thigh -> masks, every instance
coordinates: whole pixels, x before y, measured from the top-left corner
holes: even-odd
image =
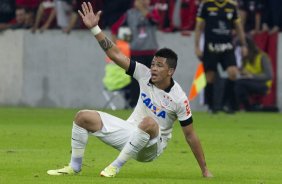
[[[206,72],[208,71],[212,71],[216,72],[217,70],[217,64],[220,59],[220,55],[216,53],[210,52],[209,53],[208,49],[205,49],[203,56],[203,62],[204,68]]]
[[[92,134],[108,145],[109,145],[117,149],[117,150],[121,150],[128,141],[130,137],[137,127],[126,121],[114,116],[104,112],[98,111],[97,111],[101,117],[103,126],[102,129],[93,133]]]
[[[227,50],[229,51],[224,51],[226,52],[222,53],[222,57],[220,61],[221,65],[225,71],[228,67],[233,66],[237,66],[235,55],[234,50]]]
[[[265,82],[258,81],[251,79],[242,79],[237,81],[240,87],[240,88],[244,88],[248,93],[249,94],[266,94],[268,88],[267,87],[265,83]]]

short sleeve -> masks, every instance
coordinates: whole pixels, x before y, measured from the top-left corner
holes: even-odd
[[[206,5],[206,3],[204,2],[202,2],[199,7],[197,13],[197,20],[205,20],[207,16]]]
[[[132,60],[131,59],[130,64],[128,71],[126,72],[127,74],[132,76],[133,77],[138,81],[142,78],[148,77],[149,79],[151,75],[150,70],[149,68],[142,64]]]
[[[240,21],[239,12],[238,14],[239,10],[238,6],[235,5],[234,7],[234,11],[233,20],[234,22],[239,21]]]
[[[190,119],[192,116],[192,115],[189,102],[188,98],[186,98],[188,97],[184,98],[179,102],[177,111],[177,115],[178,119],[180,122],[183,121]]]

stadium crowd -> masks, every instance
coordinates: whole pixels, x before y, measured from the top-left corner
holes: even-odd
[[[0,30],[10,28],[15,29],[22,28],[26,29],[32,28],[33,31],[38,28],[45,29],[63,28],[64,29],[69,28],[66,32],[70,32],[73,29],[81,29],[85,28],[77,17],[77,11],[83,1],[89,1],[94,5],[95,11],[101,10],[108,16],[102,16],[101,27],[106,28],[111,27],[120,16],[133,6],[135,0],[109,0],[105,1],[101,0],[1,0],[0,5]],[[279,4],[279,0],[237,0],[244,28],[246,32],[255,33],[261,31],[277,32],[281,27],[282,21],[281,7]],[[193,30],[195,25],[195,19],[197,10],[200,0],[151,0],[151,4],[160,13],[160,20],[158,25],[158,29],[165,32],[181,31],[184,34],[189,34],[189,31]],[[53,18],[57,16],[57,22]]]

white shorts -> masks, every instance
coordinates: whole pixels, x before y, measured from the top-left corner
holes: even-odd
[[[124,146],[129,140],[132,134],[137,128],[136,126],[126,121],[114,116],[104,112],[98,111],[97,112],[99,113],[102,120],[103,125],[102,129],[92,134],[98,138],[105,143],[115,148],[120,151],[122,150]],[[149,141],[147,145],[141,150],[135,159],[138,161],[143,162],[148,162],[153,160],[157,158],[163,151],[166,146],[166,144],[163,140],[160,135],[160,130],[157,137],[150,140]]]

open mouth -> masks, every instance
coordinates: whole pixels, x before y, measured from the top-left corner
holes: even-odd
[[[155,74],[151,74],[151,78],[154,79],[158,78],[157,77],[157,75]]]

